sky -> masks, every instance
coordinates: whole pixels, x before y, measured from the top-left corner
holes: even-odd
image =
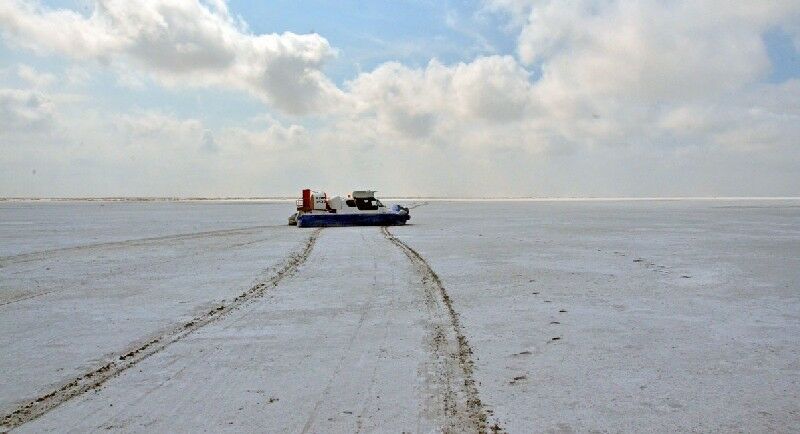
[[[306,187],[338,194],[371,187],[386,195],[470,197],[800,196],[800,0],[672,0],[301,1],[187,0],[3,0],[0,4],[0,197],[180,196],[187,197],[293,196]]]

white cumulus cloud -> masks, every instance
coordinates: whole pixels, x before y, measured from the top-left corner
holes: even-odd
[[[402,140],[430,141],[447,144],[465,143],[471,140],[479,139],[480,135],[467,138],[468,133],[478,130],[496,130],[514,129],[514,125],[524,121],[532,115],[531,84],[527,73],[511,56],[490,56],[477,58],[474,62],[446,65],[434,60],[424,68],[410,68],[398,63],[383,64],[371,72],[361,74],[347,84],[347,94],[352,104],[351,116],[356,124],[340,128],[362,130],[386,137],[395,137]]]
[[[74,59],[91,60],[103,63],[120,63],[144,69],[156,80],[169,85],[224,86],[246,90],[264,99],[278,108],[291,113],[305,113],[325,107],[337,96],[337,89],[321,71],[325,61],[335,55],[327,40],[316,34],[299,35],[293,33],[253,35],[247,32],[228,13],[225,2],[217,1],[207,4],[192,0],[152,0],[137,2],[122,0],[97,0],[89,17],[70,10],[52,10],[38,4],[16,0],[8,0],[0,3],[0,26],[4,35],[15,44],[44,53],[57,53]]]

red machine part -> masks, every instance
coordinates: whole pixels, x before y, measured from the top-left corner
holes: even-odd
[[[302,191],[302,207],[300,210],[304,212],[309,212],[313,210],[313,204],[311,196],[311,190],[309,189],[305,189],[303,190]]]

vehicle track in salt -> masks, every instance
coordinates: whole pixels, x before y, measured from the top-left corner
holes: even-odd
[[[16,303],[68,290],[67,288],[57,288],[36,292],[23,293],[5,300],[0,301],[0,308]],[[272,237],[265,238],[259,238],[254,240],[242,241],[223,246],[222,250],[231,250],[275,239]],[[201,250],[197,252],[184,253],[179,255],[175,255],[167,259],[159,261],[160,265],[171,262],[190,256],[202,255],[211,252],[208,250]],[[104,274],[107,275],[121,275],[130,274],[131,270],[123,271],[115,270]],[[126,247],[137,246],[137,244],[132,244],[132,241],[142,241],[140,240],[132,240],[123,245],[116,245],[113,247]],[[175,236],[170,238],[158,238],[159,242],[175,240]],[[240,233],[225,233],[226,236],[240,235]],[[199,237],[193,237],[191,238],[176,238],[179,240],[194,239]],[[48,258],[39,258],[36,260],[45,260]],[[28,262],[30,261],[20,261],[16,263]]]
[[[121,247],[139,246],[146,245],[168,241],[178,241],[212,237],[239,235],[252,231],[269,228],[282,227],[286,225],[259,225],[246,227],[169,235],[107,242],[96,243],[58,248],[44,250],[0,257],[0,267],[7,265],[47,259],[54,255],[78,251],[100,249],[107,249]]]
[[[267,290],[275,287],[285,278],[294,274],[301,265],[308,259],[322,229],[315,229],[301,249],[290,254],[270,277],[248,289],[228,303],[222,303],[217,307],[205,313],[196,316],[189,321],[178,325],[159,335],[148,339],[142,344],[138,344],[108,358],[108,362],[101,366],[75,378],[46,394],[40,396],[21,405],[11,412],[3,416],[0,422],[0,431],[5,432],[35,419],[74,398],[101,386],[107,381],[203,327],[221,318],[233,310],[264,295]]]
[[[435,384],[439,394],[433,403],[444,414],[447,425],[445,432],[497,432],[502,430],[497,422],[489,426],[486,410],[480,398],[475,379],[473,378],[474,364],[472,357],[473,352],[463,331],[459,317],[445,288],[440,279],[427,262],[418,252],[393,235],[385,226],[381,230],[386,239],[402,250],[411,262],[420,276],[424,290],[426,305],[431,315],[430,346],[434,358],[435,378],[431,379]]]

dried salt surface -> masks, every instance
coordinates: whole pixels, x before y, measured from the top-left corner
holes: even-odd
[[[447,289],[473,348],[481,398],[509,432],[585,432],[594,430],[612,432],[796,432],[800,427],[800,204],[796,201],[652,201],[642,202],[433,203],[414,210],[413,226],[392,229],[397,237],[415,248],[438,274]]]
[[[20,432],[113,430],[194,432],[199,430],[251,432],[353,432],[357,431],[430,432],[449,427],[459,431],[467,430],[470,420],[454,420],[441,410],[441,395],[450,380],[463,383],[463,379],[445,378],[452,371],[440,369],[449,360],[437,360],[431,350],[431,326],[438,318],[431,317],[419,279],[404,254],[383,237],[378,228],[339,228],[321,233],[307,261],[294,274],[264,296],[147,359],[108,382],[95,393],[87,393],[20,427]]]
[[[78,202],[0,202],[0,261],[7,256],[75,247],[79,248],[99,244],[119,243],[124,245],[124,241],[186,234],[199,234],[217,231],[262,226],[285,225],[288,203],[264,202],[245,203],[235,202]]]
[[[375,228],[333,228],[323,230],[306,262],[272,289],[133,366],[95,389],[65,402],[39,418],[22,425],[19,431],[224,431],[286,431],[312,432],[470,430],[473,421],[457,409],[466,398],[454,385],[465,380],[458,357],[464,355],[446,327],[454,314],[469,350],[467,365],[489,430],[495,423],[510,432],[623,431],[627,432],[702,431],[792,432],[800,428],[800,353],[800,205],[797,201],[431,202],[412,211],[411,226],[391,228],[391,234],[419,254],[423,268]],[[3,222],[37,221],[35,225],[0,223],[0,302],[0,345],[11,350],[0,353],[0,405],[6,412],[103,361],[105,357],[230,298],[266,278],[285,257],[308,239],[309,231],[283,226],[290,204],[192,204],[191,213],[181,212],[180,204],[127,204],[110,220],[101,208],[0,208]],[[427,291],[432,278],[420,270],[428,266],[446,292],[451,313]],[[432,338],[444,338],[446,344],[432,345]]]
[[[5,222],[0,228],[3,251],[10,254],[0,258],[0,364],[0,411],[4,415],[26,402],[46,394],[78,376],[104,365],[120,353],[148,342],[172,327],[237,296],[257,282],[269,276],[291,251],[301,246],[309,234],[286,230],[286,226],[265,225],[277,212],[268,213],[260,222],[252,205],[238,207],[207,205],[203,208],[158,204],[67,204],[1,204],[0,210]],[[14,225],[28,220],[36,224]],[[95,221],[96,232],[90,232]]]

